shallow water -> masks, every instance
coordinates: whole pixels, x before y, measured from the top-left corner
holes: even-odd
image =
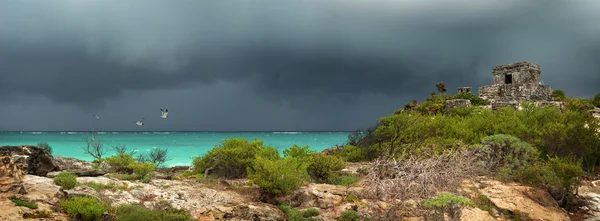
[[[155,148],[166,148],[173,159],[167,162],[167,166],[184,165],[190,165],[193,157],[204,154],[224,140],[234,137],[250,139],[259,139],[264,141],[265,145],[270,145],[277,148],[281,152],[295,144],[302,146],[308,145],[312,150],[320,151],[326,148],[345,143],[349,132],[99,132],[105,145],[111,147],[119,144],[124,145],[131,151],[147,152]],[[34,145],[40,142],[47,142],[53,149],[53,155],[57,156],[72,157],[85,160],[92,160],[91,156],[86,155],[81,148],[85,146],[84,137],[87,132],[0,132],[0,146],[9,145]],[[110,149],[108,155],[115,154],[114,150]]]

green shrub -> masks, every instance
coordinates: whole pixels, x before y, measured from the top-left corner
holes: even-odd
[[[353,210],[346,210],[336,219],[339,221],[357,221],[361,220],[358,218],[360,217],[358,212]]]
[[[297,209],[291,207],[287,205],[280,205],[279,208],[281,210],[286,214],[288,218],[287,220],[290,221],[321,221],[321,219],[313,218],[313,216],[317,216],[320,212],[316,209],[314,208],[310,208],[306,210],[301,212]]]
[[[147,176],[151,176],[151,174],[155,169],[156,171],[156,166],[151,162],[142,163],[138,162],[136,162],[129,165],[128,168],[132,170],[134,175],[139,179],[142,179]]]
[[[53,153],[53,149],[52,148],[48,143],[44,142],[39,142],[37,146],[47,151],[48,151],[49,154],[52,154]]]
[[[255,184],[259,186],[264,193],[271,196],[288,194],[299,188],[299,186],[309,178],[306,169],[307,165],[301,159],[297,158],[287,157],[283,159],[276,160],[272,160],[258,156],[252,167],[248,167],[248,178]]]
[[[344,197],[345,201],[356,203],[359,203],[360,199],[360,198],[353,193],[351,192],[350,192]]]
[[[156,220],[165,221],[189,221],[193,220],[190,215],[184,212],[178,211],[166,210],[168,211],[160,210],[150,210],[138,205],[123,205],[118,207],[116,215],[119,221],[158,221]]]
[[[52,213],[52,211],[46,210],[43,210],[39,211],[35,211],[31,213],[27,212],[23,214],[23,218],[28,219],[34,219],[49,218]]]
[[[112,178],[113,178],[121,180],[134,180],[139,179],[141,178],[134,174],[115,173],[114,173],[112,173],[108,175]]]
[[[595,95],[593,99],[593,102],[596,107],[600,107],[600,93],[599,93]]]
[[[350,145],[346,145],[348,146],[345,146],[341,154],[344,160],[348,162],[360,162],[369,161],[371,160],[369,156],[370,154],[367,150],[366,148],[361,148],[354,146]]]
[[[135,162],[134,158],[129,154],[122,153],[117,155],[116,155],[105,159],[106,162],[117,170],[117,172],[127,173],[131,173],[130,165],[134,164]]]
[[[308,173],[312,179],[319,183],[326,183],[331,175],[338,171],[339,171],[345,167],[345,163],[340,157],[336,156],[321,154],[312,154],[309,160],[309,164],[307,168]]]
[[[232,178],[243,178],[247,176],[247,168],[251,166],[255,160],[257,154],[264,150],[267,153],[262,153],[263,157],[269,156],[268,158],[276,159],[279,158],[279,154],[273,155],[277,152],[275,148],[263,146],[263,141],[259,140],[255,140],[251,142],[245,139],[239,138],[232,138],[222,142],[222,143],[211,150],[205,155],[200,157],[196,157],[193,161],[194,167],[194,172],[198,174],[203,173],[208,169],[212,169],[210,173],[221,177]]]
[[[551,95],[554,100],[562,101],[566,99],[566,95],[564,91],[562,90],[556,89],[558,90],[554,90]]]
[[[317,153],[314,151],[309,149],[309,146],[307,146],[301,147],[294,144],[293,147],[290,148],[283,151],[284,158],[285,157],[287,157],[304,158],[308,157],[312,154]]]
[[[84,185],[90,187],[99,192],[105,189],[115,189],[122,188],[117,186],[113,183],[109,183],[107,184],[95,182],[87,182],[82,185]]]
[[[14,197],[9,199],[17,206],[27,207],[31,209],[37,209],[38,207],[37,203],[33,202],[31,202],[25,201]]]
[[[571,156],[562,158],[556,157],[550,157],[547,163],[547,168],[548,172],[544,174],[544,177],[550,192],[553,196],[563,206],[568,205],[573,198],[575,189],[579,183],[579,179],[583,174],[583,170],[581,166],[582,162],[580,159]]]
[[[428,209],[433,209],[436,213],[434,214],[435,218],[443,217],[445,212],[449,215],[452,220],[456,219],[460,217],[461,209],[464,206],[475,206],[475,204],[470,200],[461,196],[458,196],[451,193],[440,193],[438,197],[432,199],[428,199],[423,201],[423,206]]]
[[[588,111],[594,108],[595,106],[593,101],[588,99],[582,98],[576,98],[572,99],[567,99],[567,101],[565,105],[569,110],[574,111],[579,111],[583,112]]]
[[[73,188],[78,184],[76,178],[78,177],[74,174],[69,172],[62,172],[58,174],[53,180],[55,184],[62,187],[62,189],[68,190]]]
[[[489,105],[489,102],[486,100],[474,94],[466,92],[462,92],[464,93],[459,93],[453,96],[452,99],[465,99],[470,100],[472,106],[482,106]]]
[[[480,159],[486,168],[492,171],[498,171],[501,177],[508,178],[512,177],[518,170],[529,167],[535,163],[539,154],[536,149],[528,143],[524,142],[513,136],[501,134],[486,137],[482,139],[482,145],[476,147],[477,151],[481,155]]]
[[[109,206],[99,201],[95,198],[87,196],[82,197],[77,197],[68,199],[60,203],[61,208],[65,210],[67,214],[68,214],[77,220],[77,219],[87,221],[95,221],[99,220],[103,213],[109,210],[110,208]]]
[[[301,216],[306,217],[312,217],[320,215],[320,211],[318,209],[314,208],[309,208],[307,209],[303,211],[302,210]]]
[[[348,175],[344,174],[341,175],[336,173],[331,173],[328,178],[327,183],[335,185],[344,186],[348,187],[353,184],[358,182],[359,180],[356,176],[352,175]]]

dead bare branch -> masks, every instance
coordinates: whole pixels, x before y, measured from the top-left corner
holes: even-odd
[[[82,147],[86,154],[91,155],[95,160],[99,160],[103,158],[101,157],[107,153],[107,149],[103,146],[103,142],[99,136],[96,131],[91,131],[91,132],[85,135],[84,138],[86,145],[85,147]]]

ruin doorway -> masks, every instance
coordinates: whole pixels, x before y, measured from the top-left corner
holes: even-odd
[[[505,84],[512,84],[513,79],[512,78],[512,74],[508,74],[506,75],[505,76]]]

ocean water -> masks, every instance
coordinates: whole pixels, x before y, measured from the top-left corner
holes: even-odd
[[[229,138],[245,138],[250,140],[257,139],[263,140],[265,145],[273,146],[281,152],[295,144],[302,146],[308,145],[312,150],[318,151],[347,142],[348,132],[99,132],[105,146],[109,147],[107,156],[115,154],[111,147],[118,145],[126,145],[128,151],[148,152],[155,148],[166,148],[172,159],[166,162],[167,166],[190,165],[194,157],[205,154],[221,142]],[[35,145],[41,142],[47,142],[53,149],[53,156],[72,157],[90,161],[94,159],[90,156],[86,155],[82,149],[85,145],[84,138],[87,132],[0,132],[0,146],[13,145]]]

